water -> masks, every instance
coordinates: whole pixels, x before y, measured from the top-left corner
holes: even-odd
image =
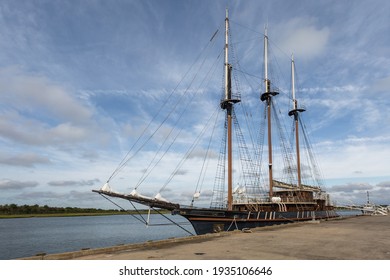
[[[85,248],[98,248],[112,246],[122,244],[137,243],[152,240],[158,240],[176,237],[190,236],[190,234],[176,226],[172,225],[166,226],[149,226],[148,228],[140,222],[128,215],[117,215],[115,216],[95,216],[73,217],[28,218],[6,219],[0,219],[0,259],[12,259],[24,257],[33,256],[39,253],[46,253],[48,254],[75,251]],[[151,222],[154,224],[169,223],[169,221],[160,215],[152,215]],[[179,216],[172,216],[168,215],[170,219],[180,223],[186,222],[185,219]],[[194,232],[191,226],[189,224],[182,226],[193,233]]]
[[[128,215],[118,215],[116,216],[101,216],[67,217],[34,218],[0,219],[0,259],[12,259],[33,256],[39,253],[45,253],[49,254],[76,251],[86,248],[97,248],[113,246],[121,244],[138,243],[153,240],[158,240],[191,235],[175,225],[165,226],[150,226],[147,228],[139,221]],[[156,224],[167,223],[170,221],[159,215],[152,215],[151,223]],[[338,213],[343,216],[361,215],[360,211],[345,210]],[[176,216],[167,215],[176,222],[183,223],[188,222],[180,216]],[[184,227],[194,234],[192,227],[187,223]]]
[[[345,217],[354,216],[358,216],[362,215],[362,211],[358,210],[342,209],[344,210],[337,210],[336,212],[341,216]]]

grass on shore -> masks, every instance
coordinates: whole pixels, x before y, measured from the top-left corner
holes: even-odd
[[[148,210],[140,210],[139,213],[136,211],[129,211],[125,212],[123,211],[115,211],[111,212],[107,211],[101,212],[88,213],[88,212],[84,213],[80,212],[81,213],[55,213],[29,214],[0,214],[0,219],[24,218],[45,217],[66,217],[87,216],[97,216],[118,215],[123,215],[132,214],[136,215],[140,213],[141,214],[148,214]],[[165,214],[170,213],[169,211],[161,210],[160,212]],[[156,214],[156,212],[152,210],[150,214]]]
[[[11,214],[7,215],[5,214],[0,215],[0,219],[17,218],[24,218],[43,217],[64,217],[83,216],[95,216],[114,215],[122,215],[129,214],[126,212],[116,212],[108,213],[110,212],[105,212],[103,213],[59,213],[39,214]]]

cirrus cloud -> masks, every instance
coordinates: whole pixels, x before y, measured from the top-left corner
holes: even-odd
[[[277,26],[275,34],[278,34],[278,45],[283,47],[281,49],[292,51],[296,55],[305,59],[309,59],[321,54],[324,51],[329,40],[330,30],[327,26],[322,27],[318,27],[314,18],[303,18],[296,17],[284,22]]]

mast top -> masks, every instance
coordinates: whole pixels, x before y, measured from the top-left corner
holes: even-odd
[[[297,110],[296,105],[295,99],[296,101],[295,94],[295,71],[294,56],[292,52],[291,57],[291,67],[292,83],[292,92],[293,104],[293,108]]]
[[[264,37],[264,77],[266,85],[266,87],[265,91],[268,92],[269,90],[267,86],[268,78],[268,38],[267,31],[267,27],[265,24]]]
[[[298,114],[305,111],[306,110],[302,108],[298,108],[298,102],[296,98],[295,87],[295,65],[294,56],[295,55],[291,54],[291,88],[293,105],[293,109],[288,113],[290,117],[291,116],[294,116],[296,121],[298,120]]]
[[[264,76],[265,92],[260,96],[261,101],[267,101],[268,105],[271,101],[270,97],[279,94],[278,92],[271,92],[271,82],[268,76],[268,43],[267,26],[265,26],[264,37]]]

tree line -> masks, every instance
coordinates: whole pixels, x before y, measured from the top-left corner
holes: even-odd
[[[29,214],[61,214],[84,213],[106,213],[121,212],[124,210],[112,209],[108,210],[92,208],[65,207],[51,207],[47,205],[41,206],[37,204],[33,205],[26,205],[8,204],[0,205],[0,214],[5,215]]]

